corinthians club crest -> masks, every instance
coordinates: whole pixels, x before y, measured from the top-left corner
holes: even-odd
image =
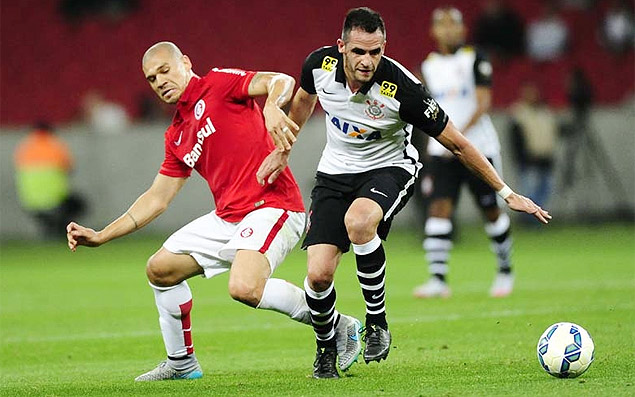
[[[371,119],[376,120],[384,118],[385,116],[382,109],[386,106],[380,102],[376,100],[366,100],[366,104],[368,105],[365,110],[365,114],[371,118]]]

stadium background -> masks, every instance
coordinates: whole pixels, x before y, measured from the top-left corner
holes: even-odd
[[[327,385],[308,379],[314,352],[311,330],[275,314],[252,310],[231,300],[226,293],[226,275],[208,281],[197,278],[190,281],[195,297],[195,344],[206,376],[196,383],[136,385],[131,379],[163,358],[154,304],[142,269],[148,257],[174,229],[212,208],[207,187],[197,176],[192,178],[165,214],[139,233],[99,248],[69,253],[61,233],[51,241],[40,241],[35,222],[20,208],[14,186],[13,152],[18,142],[43,118],[52,122],[75,156],[74,188],[87,198],[90,210],[79,222],[99,229],[126,209],[150,185],[163,156],[163,133],[170,120],[170,108],[162,107],[143,79],[139,61],[146,47],[159,40],[173,40],[191,57],[199,74],[216,65],[279,71],[298,77],[303,58],[316,47],[335,43],[346,9],[364,4],[382,12],[388,31],[387,54],[414,71],[434,45],[428,34],[432,9],[451,2],[462,10],[469,29],[473,27],[484,1],[267,1],[139,0],[129,13],[69,20],[59,12],[60,0],[0,2],[0,395],[241,395],[612,395],[631,395],[634,383],[635,245],[632,211],[635,202],[634,59],[632,47],[619,57],[604,49],[598,40],[598,28],[610,1],[599,1],[587,11],[568,6],[559,12],[571,32],[567,55],[554,62],[537,65],[524,55],[494,60],[494,121],[502,142],[506,181],[518,189],[517,164],[510,152],[509,109],[523,80],[534,79],[542,86],[546,99],[562,120],[571,119],[566,80],[573,67],[579,65],[590,79],[595,95],[590,120],[591,131],[609,157],[616,172],[607,179],[594,163],[597,147],[588,147],[574,134],[572,142],[581,151],[576,159],[565,156],[565,140],[558,140],[555,189],[547,207],[556,218],[548,227],[523,227],[519,221],[514,224],[517,288],[509,298],[495,301],[487,296],[495,263],[471,199],[463,197],[458,217],[460,227],[451,261],[452,299],[427,301],[412,299],[411,288],[425,279],[427,271],[420,248],[422,229],[421,211],[414,199],[400,216],[386,248],[390,263],[387,286],[389,317],[394,338],[390,359],[380,365],[356,365],[344,379]],[[558,321],[576,321],[592,333],[596,343],[597,361],[582,379],[560,381],[543,374],[535,357],[535,343],[546,326]],[[325,136],[323,113],[318,110],[303,132],[292,155],[291,166],[307,200]],[[81,106],[91,91],[124,106],[134,121],[120,134],[100,135],[86,122]],[[338,306],[342,312],[364,316],[352,255],[346,255],[337,274]],[[299,285],[305,274],[305,253],[295,250],[276,274]],[[541,15],[542,0],[506,1],[526,23]],[[142,117],[149,100],[159,109],[156,117]],[[625,194],[616,193],[615,177],[623,182]],[[567,167],[574,167],[573,181],[562,177]],[[96,4],[100,1],[63,1],[68,4]],[[562,0],[569,5],[586,1]]]
[[[0,238],[31,238],[37,235],[33,220],[21,210],[13,187],[12,150],[37,119],[55,123],[62,138],[68,142],[77,161],[72,184],[90,203],[90,210],[82,220],[99,228],[119,213],[150,184],[162,158],[162,133],[168,124],[171,109],[160,108],[162,117],[142,118],[142,102],[161,107],[148,88],[140,70],[140,58],[146,48],[158,40],[173,40],[191,57],[198,74],[216,66],[281,71],[298,78],[303,58],[318,46],[334,44],[340,31],[343,12],[359,2],[326,0],[319,2],[269,1],[133,1],[133,9],[121,15],[93,16],[70,20],[62,15],[59,1],[22,1],[2,4],[2,33],[0,85],[0,142],[2,190]],[[618,57],[601,46],[597,31],[609,1],[600,1],[588,11],[566,6],[559,12],[569,28],[570,43],[566,56],[537,66],[525,55],[494,59],[493,117],[503,144],[504,173],[511,186],[518,188],[516,164],[509,151],[508,116],[506,110],[518,96],[518,86],[525,80],[534,80],[542,87],[545,98],[564,120],[568,118],[567,77],[575,66],[581,67],[592,83],[595,101],[591,119],[592,132],[605,150],[628,194],[616,194],[615,179],[608,179],[597,169],[593,151],[581,146],[577,160],[564,158],[564,141],[560,139],[556,163],[556,187],[548,207],[560,221],[611,218],[634,206],[633,149],[635,143],[633,110],[634,57],[632,48]],[[446,1],[401,1],[397,6],[378,1],[363,3],[380,11],[386,21],[388,36],[387,54],[416,72],[425,55],[435,47],[429,33],[431,11]],[[211,207],[206,186],[197,178],[192,178],[185,191],[178,197],[169,211],[143,232],[167,233]],[[123,106],[134,122],[117,135],[98,135],[82,119],[82,107],[87,95],[95,92]],[[303,132],[290,162],[306,198],[313,182],[314,171],[324,139],[322,114],[319,110]],[[526,23],[542,14],[543,1],[507,1]],[[468,29],[472,27],[484,2],[454,1],[463,12]],[[458,219],[479,220],[471,201],[463,199]],[[396,224],[420,229],[421,217],[402,215]],[[563,169],[574,166],[575,181],[563,181]],[[419,214],[413,201],[406,210],[406,214]]]

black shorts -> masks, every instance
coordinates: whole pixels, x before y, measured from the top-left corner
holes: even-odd
[[[422,191],[425,197],[431,201],[436,199],[447,198],[451,198],[455,204],[457,200],[463,183],[467,184],[478,206],[482,209],[490,209],[498,206],[496,191],[466,168],[459,160],[454,157],[447,157],[432,156],[428,162],[426,162],[425,175],[422,181]],[[488,158],[489,163],[495,164],[492,159]]]
[[[302,246],[303,250],[312,245],[321,244],[329,244],[337,246],[344,253],[350,250],[350,242],[344,221],[345,214],[355,199],[362,197],[375,201],[382,208],[384,216],[378,227],[378,236],[385,240],[388,234],[393,217],[404,207],[413,192],[415,184],[415,177],[404,169],[396,167],[387,167],[356,174],[347,174],[331,175],[318,172],[316,176],[316,183],[311,194],[311,205],[308,218],[307,233]]]

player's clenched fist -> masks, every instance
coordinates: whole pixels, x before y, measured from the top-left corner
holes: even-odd
[[[95,247],[101,245],[98,234],[95,230],[88,228],[84,227],[73,222],[71,222],[67,227],[67,234],[68,246],[72,251],[76,251],[77,245],[82,245],[91,247]]]

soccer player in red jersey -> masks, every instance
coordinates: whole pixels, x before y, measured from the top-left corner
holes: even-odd
[[[194,353],[191,332],[192,295],[186,279],[198,275],[209,278],[229,270],[229,292],[232,298],[253,307],[277,311],[306,324],[311,323],[303,289],[280,279],[269,277],[300,238],[305,224],[304,208],[300,191],[289,169],[280,170],[275,181],[259,183],[256,173],[261,162],[268,156],[280,156],[268,132],[290,133],[299,129],[280,108],[290,100],[295,81],[285,74],[213,68],[204,78],[192,72],[192,62],[171,42],[160,42],[147,49],[142,61],[143,71],[150,86],[164,102],[177,106],[172,123],[165,133],[165,158],[151,187],[137,199],[124,214],[99,232],[72,222],[67,227],[68,246],[74,252],[79,245],[95,247],[144,227],[163,212],[182,187],[194,168],[207,182],[216,203],[216,210],[189,223],[170,236],[159,250],[147,262],[146,273],[155,296],[161,330],[168,358],[152,370],[137,377],[137,381],[201,378],[202,371]],[[339,338],[346,340],[349,322],[341,321]],[[253,97],[267,95],[266,103],[262,111]],[[351,330],[356,337],[358,330]]]

